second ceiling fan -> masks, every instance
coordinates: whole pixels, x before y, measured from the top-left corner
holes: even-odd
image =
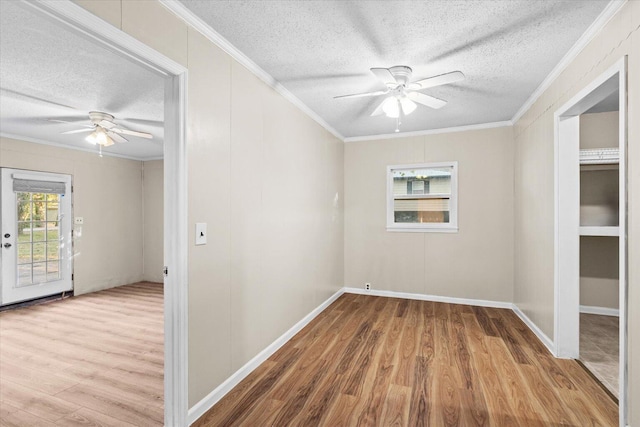
[[[413,112],[419,104],[436,109],[442,108],[448,102],[420,92],[425,89],[452,83],[464,80],[465,76],[461,71],[455,71],[411,82],[412,68],[401,65],[388,68],[370,68],[371,72],[387,87],[383,90],[346,95],[336,96],[335,99],[379,96],[388,95],[376,108],[370,116],[384,114],[392,118],[398,118],[402,115],[407,115]]]
[[[129,141],[122,135],[128,135],[148,139],[154,138],[150,133],[131,130],[118,125],[114,121],[114,116],[107,113],[95,111],[89,112],[89,120],[91,124],[81,125],[81,128],[64,132],[61,134],[70,134],[90,132],[92,133],[86,138],[89,143],[107,147],[116,143],[121,143]],[[51,119],[49,121],[55,122],[68,123],[67,121]]]

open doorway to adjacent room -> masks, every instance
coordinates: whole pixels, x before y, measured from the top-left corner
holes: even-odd
[[[558,110],[555,115],[556,134],[555,147],[556,216],[555,333],[556,356],[581,360],[583,364],[619,404],[619,423],[626,426],[627,362],[627,194],[626,190],[627,174],[626,56],[625,56]]]
[[[31,6],[15,2],[2,2],[0,48],[0,106],[2,189],[2,283],[0,287],[0,400],[4,421],[18,425],[39,425],[61,422],[101,425],[164,425],[164,308],[163,299],[164,232],[164,164],[165,77],[73,30]]]

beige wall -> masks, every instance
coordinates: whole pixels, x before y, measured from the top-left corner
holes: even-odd
[[[143,280],[148,281],[162,283],[163,279],[164,253],[163,255],[164,241],[163,243],[164,236],[163,209],[164,191],[163,170],[164,164],[162,160],[154,160],[142,162],[143,172],[143,262]]]
[[[4,138],[0,138],[0,166],[23,169],[68,174],[72,175],[74,189],[73,202],[74,216],[83,217],[85,223],[81,227],[75,226],[74,251],[74,293],[78,295],[142,280],[143,275],[142,182],[142,162],[105,156],[101,158],[96,154]]]
[[[554,279],[554,186],[553,182],[554,112],[579,91],[624,55],[628,55],[628,134],[629,254],[629,339],[630,425],[640,425],[640,312],[633,307],[640,307],[640,198],[640,119],[640,83],[637,77],[640,71],[640,1],[631,1],[626,3],[618,13],[551,85],[515,125],[515,168],[516,172],[515,235],[516,248],[514,297],[517,304],[547,336],[553,337]]]
[[[366,281],[370,283],[373,289],[454,297],[512,302],[513,284],[513,136],[511,127],[397,139],[345,143],[345,286],[363,288]],[[445,161],[458,161],[458,215],[459,233],[410,233],[386,231],[386,166],[391,165]]]
[[[608,112],[584,114],[580,116],[580,149],[586,149],[616,147],[618,146],[618,128],[619,112],[618,111]]]
[[[196,222],[208,222],[208,245],[195,247],[191,235],[189,259],[189,404],[194,405],[246,362],[325,300],[343,285],[343,144],[203,37],[154,1],[79,1],[81,5],[188,68],[188,93],[189,231]]]
[[[190,250],[190,405],[214,388],[263,343],[270,341],[339,286],[342,268],[341,208],[334,212],[329,194],[341,193],[342,174],[335,169],[341,164],[342,148],[336,140],[259,82],[252,82],[259,89],[261,103],[245,101],[246,92],[231,92],[231,86],[244,79],[249,82],[253,79],[229,58],[154,1],[82,1],[78,3],[173,59],[189,66],[189,102],[190,222],[209,221],[210,244]],[[640,76],[640,1],[630,1],[515,125],[515,276],[514,301],[548,335],[553,337],[553,111],[624,54],[629,54],[629,76]],[[402,266],[354,266],[352,257],[361,255],[350,244],[360,238],[378,244],[366,231],[347,225],[346,262],[348,283],[358,287],[370,268],[383,283],[392,282],[395,288],[470,297],[511,300],[510,289],[501,282],[509,279],[509,261],[503,262],[503,244],[493,242],[497,233],[487,235],[461,216],[461,232],[447,242],[445,234],[392,239],[385,251],[408,248],[422,254],[428,241],[436,245],[468,237],[462,228],[473,230],[475,246],[464,255],[474,270],[480,270],[475,257],[482,256],[487,244],[498,249],[490,268],[481,270],[482,276],[502,275],[500,284],[485,292],[464,282],[464,272],[457,272],[451,291],[438,283],[420,283],[409,278],[423,277],[408,260]],[[629,233],[630,239],[629,260],[638,260],[640,249],[640,121],[631,119],[629,123]],[[640,312],[631,309],[629,340],[632,425],[640,423]],[[259,154],[266,160],[259,169],[268,175],[259,177],[260,200],[247,209],[248,199],[234,205],[239,196],[231,191],[244,165],[256,165]],[[334,178],[320,185],[326,190],[314,200],[305,182],[320,183],[316,180],[285,181],[284,175],[307,163],[315,165],[308,175]],[[640,262],[630,262],[629,307],[640,307]],[[421,146],[419,142],[403,142],[384,162],[399,162],[418,157]],[[640,86],[635,78],[629,77],[629,118],[640,115]],[[345,165],[353,165],[350,155],[365,143],[348,144]],[[454,135],[434,137],[448,157],[446,141],[457,139]],[[266,296],[259,312],[254,312],[257,291]],[[276,203],[292,206],[304,206],[298,215]],[[349,185],[361,185],[358,175],[345,178]],[[370,205],[380,209],[379,195],[374,195]],[[196,177],[206,178],[206,184],[193,184]],[[321,210],[311,212],[314,201],[321,205]],[[236,114],[254,118],[245,123]],[[398,280],[389,280],[395,268]],[[356,210],[348,214],[367,216]],[[259,138],[246,141],[242,135]],[[506,268],[506,273],[490,272]],[[263,333],[251,331],[257,326]]]

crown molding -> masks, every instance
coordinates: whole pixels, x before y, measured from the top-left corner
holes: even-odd
[[[505,121],[420,131],[350,137],[345,137],[307,106],[274,78],[233,45],[221,35],[177,0],[159,0],[161,4],[189,25],[198,31],[290,102],[328,131],[343,142],[351,142],[388,139],[456,132],[512,126],[522,117],[586,46],[620,9],[629,0],[611,0],[597,18],[587,29],[536,89],[510,120]]]
[[[255,75],[265,83],[277,92],[337,138],[344,142],[344,136],[342,135],[274,78],[233,45],[225,38],[208,25],[207,23],[197,16],[177,0],[159,0],[161,4],[189,25],[198,31],[208,39]]]
[[[371,141],[375,140],[403,138],[416,136],[420,136],[460,132],[478,130],[513,126],[511,121],[502,121],[500,122],[496,122],[468,125],[445,128],[406,132],[402,132],[387,134],[363,136],[351,137],[344,138],[345,143],[350,142]]]
[[[94,148],[86,148],[73,146],[54,142],[42,139],[0,132],[0,137],[24,142],[34,143],[42,145],[52,146],[58,148],[79,151],[89,153],[98,156],[98,151]],[[160,160],[164,157],[140,157],[130,156],[109,152],[103,150],[102,154],[106,157],[113,157],[142,162],[152,160]]]
[[[611,19],[628,0],[611,0],[600,14],[552,70],[511,119],[513,125],[526,113],[539,98],[550,86],[553,82],[569,65],[596,35]]]

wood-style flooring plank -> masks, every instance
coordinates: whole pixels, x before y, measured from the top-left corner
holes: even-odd
[[[0,312],[0,426],[43,426],[54,425],[83,426],[161,426],[164,420],[163,386],[163,288],[162,284],[140,283],[28,307]]]
[[[119,419],[83,407],[71,414],[57,421],[55,426],[74,427],[135,427],[135,425]]]
[[[76,411],[80,406],[73,402],[26,387],[11,382],[3,379],[0,389],[0,400],[43,419],[53,422]]]
[[[1,419],[0,424],[1,427],[55,427],[56,424],[25,411],[18,410]]]
[[[511,310],[358,295],[343,295],[196,422],[196,427],[240,426],[482,426],[617,425],[617,406],[591,378],[573,361],[555,359]]]
[[[162,426],[164,419],[164,413],[162,408],[152,403],[148,404],[137,401],[131,401],[117,394],[89,385],[83,383],[75,386],[60,393],[56,396],[63,400],[73,402],[81,406],[110,416],[125,422],[128,422],[141,427],[145,426]]]

